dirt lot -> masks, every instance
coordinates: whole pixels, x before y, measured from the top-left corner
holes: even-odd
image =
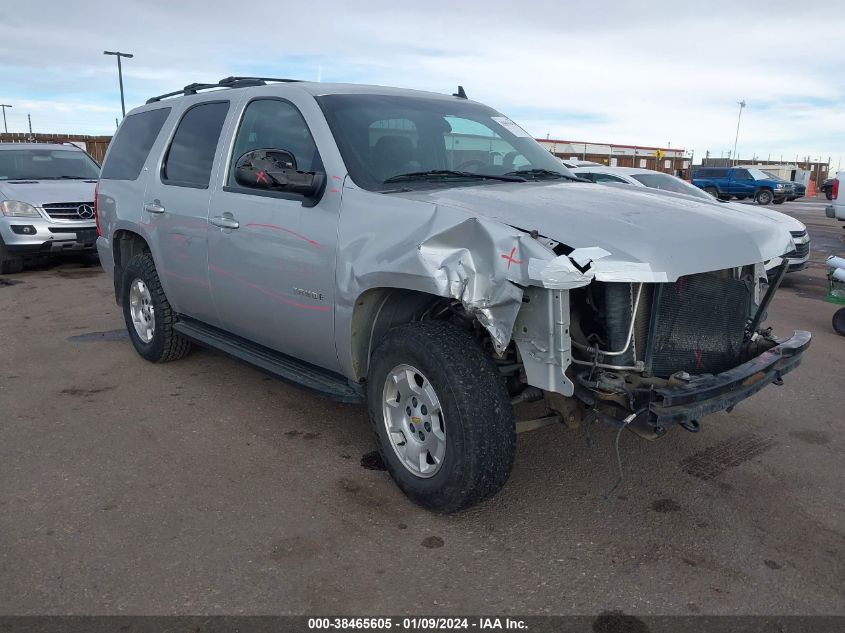
[[[816,250],[812,268],[789,276],[771,311],[776,330],[810,329],[815,338],[803,365],[780,387],[772,386],[728,413],[706,418],[699,434],[676,430],[654,444],[625,433],[621,443],[626,483],[613,498],[601,498],[614,481],[611,429],[593,428],[590,448],[584,431],[548,428],[521,436],[512,481],[494,501],[457,516],[433,516],[408,503],[384,472],[361,466],[374,446],[363,409],[322,400],[211,351],[198,351],[183,361],[155,367],[139,358],[122,334],[123,319],[112,298],[111,282],[99,269],[71,262],[27,271],[0,288],[0,614],[158,614],[393,613],[593,613],[609,608],[637,614],[730,613],[734,614],[845,613],[845,507],[842,503],[845,341],[830,329],[834,306],[823,302],[823,257],[845,249],[839,224],[824,217],[822,201],[781,206],[809,225]]]

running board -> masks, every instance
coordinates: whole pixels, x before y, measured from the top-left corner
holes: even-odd
[[[264,371],[282,380],[312,391],[317,392],[339,402],[361,404],[365,399],[363,387],[351,383],[341,376],[280,353],[214,327],[186,317],[180,317],[173,327],[181,335],[202,346],[213,348]]]

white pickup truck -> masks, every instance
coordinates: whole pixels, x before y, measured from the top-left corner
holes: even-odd
[[[833,183],[831,204],[826,207],[825,211],[827,217],[833,218],[841,220],[845,220],[845,192],[840,195],[840,188],[845,181],[845,171],[839,171],[835,177]]]

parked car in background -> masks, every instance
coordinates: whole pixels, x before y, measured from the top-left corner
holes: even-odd
[[[71,144],[36,144],[0,143],[0,274],[19,273],[28,259],[68,252],[95,252],[97,235],[94,213],[94,191],[99,172],[99,165],[86,152]]]
[[[790,248],[789,232],[772,222],[684,196],[657,195],[644,188],[610,188],[581,181],[512,120],[489,107],[459,96],[383,87],[234,77],[153,98],[127,115],[108,149],[96,195],[101,263],[114,284],[132,346],[144,359],[159,363],[185,357],[193,342],[214,347],[289,381],[347,402],[366,403],[381,457],[398,486],[420,506],[442,512],[458,511],[495,494],[508,479],[515,457],[517,429],[579,418],[588,410],[653,440],[678,424],[695,432],[702,417],[733,406],[777,381],[799,364],[812,336],[802,330],[778,339],[762,324],[775,291],[763,288],[764,264]],[[517,422],[514,403],[543,400],[554,414]],[[352,418],[348,433],[365,431]]]
[[[805,196],[807,187],[803,182],[795,181],[784,181],[785,182],[789,182],[793,185],[794,191],[792,195],[787,196],[787,201],[792,201]],[[784,180],[775,174],[767,170],[761,170],[766,174],[773,179],[778,180]]]
[[[726,205],[738,212],[762,215],[778,223],[789,231],[792,237],[794,248],[783,256],[788,262],[788,272],[794,272],[807,268],[810,252],[810,237],[804,224],[791,216],[769,209],[723,201],[685,181],[670,174],[641,168],[596,166],[598,167],[580,167],[570,170],[575,174],[592,182],[603,183],[622,183],[640,187],[647,187],[664,191],[691,196],[718,205]]]
[[[825,195],[828,200],[833,200],[833,187],[835,178],[832,177],[825,180],[820,189]]]
[[[695,170],[692,179],[692,184],[721,199],[728,200],[735,198],[740,200],[751,198],[761,205],[773,204],[781,204],[794,194],[794,188],[792,184],[786,181],[771,177],[760,169],[739,167],[729,168],[703,167]]]
[[[842,187],[845,182],[845,171],[839,171],[833,179],[830,196],[832,204],[827,206],[825,210],[827,217],[834,218],[840,220],[845,220],[845,194],[842,190]]]
[[[579,159],[560,159],[565,166],[569,168],[573,168],[581,166],[599,166],[602,164],[591,161]]]

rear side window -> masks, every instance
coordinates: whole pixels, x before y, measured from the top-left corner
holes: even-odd
[[[170,185],[203,188],[208,187],[216,149],[222,128],[229,106],[229,102],[210,102],[195,106],[187,110],[180,121],[165,157],[162,167],[161,178],[163,182]]]
[[[100,177],[104,179],[125,180],[133,180],[137,179],[152,147],[166,119],[170,112],[170,108],[162,108],[129,115],[124,121],[112,143],[106,160],[103,166]]]

